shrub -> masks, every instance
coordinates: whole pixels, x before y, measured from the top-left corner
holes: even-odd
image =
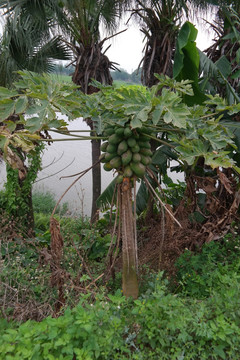
[[[219,282],[218,280],[222,275],[227,274],[233,271],[239,273],[239,268],[240,264],[239,260],[240,254],[240,247],[239,238],[235,238],[230,234],[225,237],[221,242],[212,242],[204,244],[200,252],[194,253],[188,250],[183,253],[176,262],[177,274],[177,280],[179,284],[179,288],[178,290],[189,296],[192,296],[198,298],[204,298],[209,296],[211,289],[216,287]]]
[[[218,360],[222,359],[234,360],[239,358],[240,348],[240,309],[239,305],[240,291],[240,279],[238,274],[231,272],[218,278],[218,283],[210,292],[210,297],[200,301],[169,293],[167,281],[159,274],[156,278],[153,291],[134,301],[126,300],[119,291],[113,296],[109,294],[107,299],[101,294],[97,295],[95,303],[90,303],[90,295],[82,295],[80,302],[73,310],[67,309],[62,317],[56,318],[47,318],[40,323],[29,321],[18,326],[14,323],[10,328],[7,324],[2,326],[0,340],[0,351],[3,359],[32,359],[41,360],[50,359],[113,360],[117,359],[152,360]]]
[[[33,209],[35,213],[51,214],[56,204],[55,195],[48,191],[44,193],[39,191],[37,191],[33,193],[32,197],[33,205]],[[65,203],[57,209],[56,213],[58,213],[62,215],[66,214],[68,210],[68,206],[67,203]]]

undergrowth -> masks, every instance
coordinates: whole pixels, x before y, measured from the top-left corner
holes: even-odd
[[[238,236],[228,235],[221,241],[208,243],[194,253],[187,250],[180,256],[175,265],[177,270],[175,279],[167,279],[164,273],[155,273],[145,266],[140,276],[140,299],[133,301],[122,296],[121,287],[121,273],[116,273],[114,279],[104,280],[105,261],[111,239],[108,227],[108,217],[101,219],[93,228],[87,219],[58,216],[64,240],[64,253],[60,269],[63,283],[64,299],[61,310],[56,313],[56,303],[58,299],[58,290],[50,286],[51,271],[50,234],[48,228],[49,214],[42,212],[34,216],[42,216],[42,225],[36,228],[36,238],[27,239],[13,231],[1,240],[0,279],[0,308],[1,312],[0,331],[0,359],[26,359],[39,360],[52,359],[113,360],[117,359],[188,360],[235,360],[239,358],[240,348],[240,241]]]
[[[240,347],[240,320],[239,300],[240,292],[239,273],[224,274],[211,290],[210,297],[200,301],[196,299],[173,294],[169,291],[167,282],[163,280],[162,274],[158,274],[155,280],[154,287],[135,301],[125,299],[118,290],[114,295],[109,294],[107,299],[100,291],[93,304],[90,294],[81,295],[77,306],[72,309],[68,308],[63,315],[57,318],[49,317],[40,322],[28,321],[22,324],[3,322],[1,326],[0,349],[2,359],[83,359],[87,360],[98,359],[151,359],[155,360],[164,359],[174,360],[207,359],[238,359]]]

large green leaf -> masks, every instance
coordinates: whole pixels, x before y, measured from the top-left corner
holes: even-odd
[[[164,88],[161,95],[157,100],[158,103],[152,113],[152,121],[154,125],[158,124],[163,120],[164,123],[171,124],[179,128],[186,128],[186,120],[190,113],[189,109],[187,108],[186,104],[182,103],[182,98],[178,94],[168,90]]]
[[[178,81],[185,80],[192,80],[192,84],[194,96],[185,96],[184,99],[188,105],[201,104],[205,99],[205,95],[201,91],[199,87],[198,81],[199,77],[199,56],[195,41],[197,36],[197,30],[194,25],[187,21],[180,30],[177,40],[176,50],[174,60],[173,75]]]

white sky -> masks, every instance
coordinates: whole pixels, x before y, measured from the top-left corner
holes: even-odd
[[[127,26],[123,24],[118,31],[128,28],[128,30],[118,35],[105,43],[105,48],[110,44],[112,44],[106,54],[108,56],[109,60],[120,64],[118,67],[123,69],[130,73],[135,70],[138,66],[141,60],[143,55],[142,51],[144,47],[144,40],[138,24],[134,24]],[[195,26],[198,30],[197,45],[202,51],[209,47],[213,38],[213,33],[208,31],[208,25],[202,23],[200,17],[197,22],[200,24],[196,24],[196,21],[191,21]],[[209,21],[212,14],[208,13]]]
[[[111,46],[106,53],[110,61],[118,63],[117,67],[125,70],[130,73],[135,70],[138,66],[141,60],[143,55],[144,41],[143,35],[140,30],[139,24],[135,23],[132,21],[127,25],[123,24],[117,32],[126,29],[128,30],[105,42],[105,47],[103,50],[111,43]],[[213,37],[213,33],[208,32],[208,25],[204,24],[199,17],[196,21],[191,21],[196,27],[198,29],[197,46],[202,50],[206,49],[211,43]],[[212,11],[204,15],[204,18],[207,18],[208,21],[212,21],[212,18],[214,11]],[[3,19],[0,14],[0,34],[2,31]],[[102,37],[108,36],[103,34]]]

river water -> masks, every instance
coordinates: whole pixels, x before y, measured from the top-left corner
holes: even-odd
[[[56,200],[58,200],[67,188],[72,184],[76,177],[61,179],[61,177],[72,175],[80,172],[90,167],[91,165],[91,143],[88,139],[83,141],[72,141],[54,142],[50,145],[46,145],[45,149],[42,156],[42,170],[39,171],[37,179],[33,187],[33,191],[39,191],[44,192],[51,191],[55,196]],[[67,193],[62,200],[62,203],[67,201],[69,209],[72,214],[80,214],[85,216],[89,216],[91,212],[92,184],[92,178],[91,171],[90,171],[80,179]],[[72,121],[68,127],[71,130],[89,130],[89,127],[80,119]],[[114,177],[112,172],[107,172],[103,170],[102,173],[102,190],[104,190]],[[0,187],[3,188],[6,178],[5,163],[0,163]],[[66,139],[67,136],[57,134],[52,132],[50,133],[53,138],[59,138]]]

